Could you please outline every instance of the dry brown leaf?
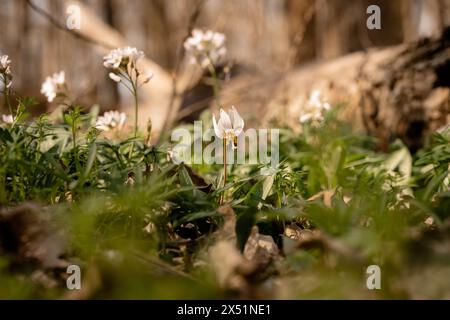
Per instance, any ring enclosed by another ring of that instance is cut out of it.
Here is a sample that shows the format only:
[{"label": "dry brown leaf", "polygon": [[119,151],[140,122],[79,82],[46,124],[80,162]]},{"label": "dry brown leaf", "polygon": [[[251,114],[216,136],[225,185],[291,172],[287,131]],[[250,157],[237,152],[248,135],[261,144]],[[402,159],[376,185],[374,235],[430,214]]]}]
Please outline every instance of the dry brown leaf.
[{"label": "dry brown leaf", "polygon": [[53,225],[49,214],[41,207],[34,203],[26,203],[14,208],[0,210],[0,242],[2,246],[0,249],[13,256],[14,260],[19,263],[28,262],[38,263],[43,269],[62,268],[67,267],[67,263],[59,258],[64,252],[64,243],[62,235],[57,228]]}]

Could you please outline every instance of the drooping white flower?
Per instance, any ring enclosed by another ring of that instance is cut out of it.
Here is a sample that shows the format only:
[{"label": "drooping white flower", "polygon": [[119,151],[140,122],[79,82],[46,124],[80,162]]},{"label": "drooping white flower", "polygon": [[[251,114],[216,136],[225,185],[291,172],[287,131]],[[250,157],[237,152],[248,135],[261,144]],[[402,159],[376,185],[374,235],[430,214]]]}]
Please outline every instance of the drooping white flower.
[{"label": "drooping white flower", "polygon": [[101,131],[120,130],[122,129],[125,123],[127,118],[126,114],[121,112],[115,111],[109,111],[104,113],[104,115],[99,117],[96,123],[95,127]]},{"label": "drooping white flower", "polygon": [[191,36],[185,41],[184,46],[185,50],[192,55],[192,62],[197,63],[204,68],[208,67],[210,64],[215,65],[224,57],[227,51],[225,45],[226,38],[225,35],[220,33],[209,30],[205,31],[198,29],[194,29]]},{"label": "drooping white flower", "polygon": [[322,122],[324,120],[324,116],[327,111],[331,109],[331,105],[327,102],[323,101],[322,94],[319,90],[314,90],[311,94],[309,99],[302,111],[302,113],[299,119],[301,123],[311,122],[318,123]]},{"label": "drooping white flower", "polygon": [[0,73],[10,74],[10,68],[11,60],[10,60],[8,55],[4,55],[0,56]]},{"label": "drooping white flower", "polygon": [[224,139],[228,142],[234,142],[235,138],[236,138],[243,132],[244,126],[244,121],[237,111],[234,106],[227,112],[220,108],[220,117],[217,122],[214,114],[213,117],[213,124],[215,133],[218,138]]},{"label": "drooping white flower", "polygon": [[14,121],[14,117],[11,115],[2,115],[2,121],[7,124],[12,124]]},{"label": "drooping white flower", "polygon": [[123,47],[125,48],[120,48],[110,51],[107,55],[103,57],[104,62],[104,66],[109,69],[118,69],[121,67],[125,67],[129,64],[136,66],[137,61],[144,57],[144,53],[136,48],[128,47]]},{"label": "drooping white flower", "polygon": [[64,92],[65,82],[65,73],[66,72],[62,71],[61,72],[53,74],[51,77],[47,77],[43,84],[42,85],[41,89],[41,93],[47,97],[48,102],[53,102],[56,97]]}]

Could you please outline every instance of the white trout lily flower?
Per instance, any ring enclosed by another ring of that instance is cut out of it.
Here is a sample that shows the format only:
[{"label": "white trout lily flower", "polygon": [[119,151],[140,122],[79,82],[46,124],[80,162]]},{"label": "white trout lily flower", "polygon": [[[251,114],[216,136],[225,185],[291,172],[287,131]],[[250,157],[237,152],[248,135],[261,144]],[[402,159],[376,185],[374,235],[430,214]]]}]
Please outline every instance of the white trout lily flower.
[{"label": "white trout lily flower", "polygon": [[299,119],[302,124],[308,122],[315,124],[320,124],[324,119],[325,113],[331,109],[331,105],[327,102],[323,101],[322,94],[319,90],[314,90],[311,94],[309,99],[302,111],[303,111]]},{"label": "white trout lily flower", "polygon": [[49,103],[53,102],[55,98],[59,95],[64,93],[65,85],[65,73],[66,72],[62,71],[61,72],[53,74],[51,77],[47,77],[43,84],[42,85],[41,89],[41,93],[46,96]]},{"label": "white trout lily flower", "polygon": [[13,116],[11,115],[2,115],[2,121],[7,124],[13,124],[14,120]]},{"label": "white trout lily flower", "polygon": [[123,127],[126,121],[126,114],[121,112],[115,111],[109,111],[104,113],[104,115],[99,117],[95,126],[98,129],[102,131],[121,130]]},{"label": "white trout lily flower", "polygon": [[243,132],[244,126],[244,121],[237,111],[234,106],[227,112],[220,108],[220,117],[217,122],[214,114],[213,117],[213,124],[215,133],[218,138],[226,140],[226,142],[235,142],[236,138]]},{"label": "white trout lily flower", "polygon": [[226,38],[225,35],[220,33],[209,30],[205,31],[198,29],[194,29],[191,36],[185,41],[184,46],[185,50],[192,56],[191,62],[198,63],[201,67],[205,68],[211,65],[215,66],[225,55],[227,51],[225,45]]}]

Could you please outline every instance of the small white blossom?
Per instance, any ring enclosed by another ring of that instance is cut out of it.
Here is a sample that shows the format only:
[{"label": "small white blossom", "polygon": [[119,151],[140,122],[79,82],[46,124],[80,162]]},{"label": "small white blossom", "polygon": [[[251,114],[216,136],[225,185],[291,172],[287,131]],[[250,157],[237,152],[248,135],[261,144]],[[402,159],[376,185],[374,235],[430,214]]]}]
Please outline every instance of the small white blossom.
[{"label": "small white blossom", "polygon": [[122,81],[120,80],[122,80],[120,76],[119,76],[114,73],[109,73],[109,75],[110,79],[111,79],[116,82],[118,83]]},{"label": "small white blossom", "polygon": [[10,68],[11,60],[10,60],[8,55],[3,55],[1,56],[0,57],[0,71],[1,73],[10,74]]},{"label": "small white blossom", "polygon": [[7,90],[11,87],[12,83],[12,78],[11,71],[10,67],[11,61],[7,55],[1,55],[0,58],[0,92],[4,92],[6,87]]},{"label": "small white blossom", "polygon": [[215,133],[218,138],[224,139],[228,142],[234,142],[237,137],[243,132],[244,126],[244,121],[237,111],[234,106],[227,112],[220,108],[220,117],[218,123],[216,121],[215,115],[213,115],[213,124]]},{"label": "small white blossom", "polygon": [[327,111],[331,109],[331,105],[328,103],[323,101],[321,92],[318,90],[314,90],[311,95],[307,103],[303,109],[303,111],[299,119],[300,122],[303,123],[309,122],[318,123],[322,122],[324,120],[324,116]]},{"label": "small white blossom", "polygon": [[103,116],[99,117],[95,126],[98,129],[102,131],[118,130],[122,129],[126,121],[126,115],[127,114],[116,111],[107,111],[109,112],[105,112]]},{"label": "small white blossom", "polygon": [[224,34],[219,33],[211,31],[212,30],[203,31],[199,29],[194,29],[191,36],[185,41],[184,46],[185,50],[192,55],[192,62],[200,64],[201,67],[205,68],[209,66],[210,64],[215,65],[224,57],[227,51],[225,45],[226,38]]},{"label": "small white blossom", "polygon": [[118,69],[121,67],[127,67],[129,63],[135,67],[138,60],[139,60],[145,56],[144,53],[136,48],[128,47],[123,47],[125,48],[120,48],[112,50],[103,58],[104,62],[104,66],[109,69]]},{"label": "small white blossom", "polygon": [[53,74],[51,77],[47,77],[43,84],[42,85],[41,89],[41,93],[47,97],[48,102],[53,102],[56,97],[64,92],[65,82],[65,73],[66,72],[62,71],[61,72]]},{"label": "small white blossom", "polygon": [[14,121],[14,119],[12,115],[2,115],[2,121],[7,124],[12,124]]},{"label": "small white blossom", "polygon": [[131,81],[133,85],[144,84],[148,83],[152,78],[153,74],[144,75],[142,79],[141,77],[140,79],[141,73],[137,66],[137,62],[145,56],[144,53],[136,48],[129,47],[125,47],[110,51],[108,55],[103,58],[105,67],[112,70],[109,74],[109,78],[118,83],[127,83]]}]

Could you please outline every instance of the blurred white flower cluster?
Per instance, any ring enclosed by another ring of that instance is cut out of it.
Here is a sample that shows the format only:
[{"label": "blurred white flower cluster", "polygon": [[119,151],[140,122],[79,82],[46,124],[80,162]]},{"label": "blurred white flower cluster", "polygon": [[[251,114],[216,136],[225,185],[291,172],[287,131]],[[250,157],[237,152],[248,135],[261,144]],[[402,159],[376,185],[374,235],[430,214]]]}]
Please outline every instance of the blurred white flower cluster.
[{"label": "blurred white flower cluster", "polygon": [[10,60],[8,55],[3,55],[1,56],[0,57],[0,91],[3,92],[7,87],[7,89],[11,87],[12,83],[11,68],[10,69],[11,60]]},{"label": "blurred white flower cluster", "polygon": [[66,82],[65,84],[65,73],[66,72],[62,71],[61,72],[53,74],[52,76],[46,78],[46,79],[42,85],[41,89],[41,93],[46,96],[47,99],[49,103],[53,102],[56,97],[64,94]]},{"label": "blurred white flower cluster", "polygon": [[[139,50],[136,48],[127,46],[129,47],[120,48],[110,51],[107,55],[103,57],[103,64],[107,69],[111,69],[113,71],[108,75],[112,80],[118,83],[123,81],[125,79],[129,81],[134,81],[128,77],[130,77],[134,74],[136,78],[140,76],[140,72],[137,66],[139,60],[145,57],[144,52]],[[151,74],[144,77],[142,81],[143,84],[148,83],[154,75]]]},{"label": "blurred white flower cluster", "polygon": [[126,67],[130,64],[135,67],[139,60],[145,56],[144,53],[136,48],[128,47],[121,48],[115,49],[111,51],[103,58],[104,62],[104,66],[109,69],[118,69],[122,67]]},{"label": "blurred white flower cluster", "polygon": [[225,55],[227,51],[225,45],[226,38],[224,34],[219,33],[211,31],[212,30],[203,31],[199,29],[194,29],[191,36],[185,41],[184,46],[185,50],[192,56],[192,63],[198,63],[201,67],[206,68],[212,65],[216,65]]},{"label": "blurred white flower cluster", "polygon": [[10,68],[11,60],[10,60],[8,55],[3,55],[1,56],[0,57],[0,72],[3,73],[10,74]]},{"label": "blurred white flower cluster", "polygon": [[109,111],[104,113],[104,115],[99,117],[96,123],[95,127],[100,130],[103,131],[121,130],[123,127],[126,121],[126,115],[127,114],[116,111]]},{"label": "blurred white flower cluster", "polygon": [[331,109],[331,105],[327,102],[323,101],[322,94],[319,90],[314,90],[310,96],[306,104],[303,108],[299,120],[302,124],[308,122],[314,124],[319,124],[324,121],[325,113]]}]

